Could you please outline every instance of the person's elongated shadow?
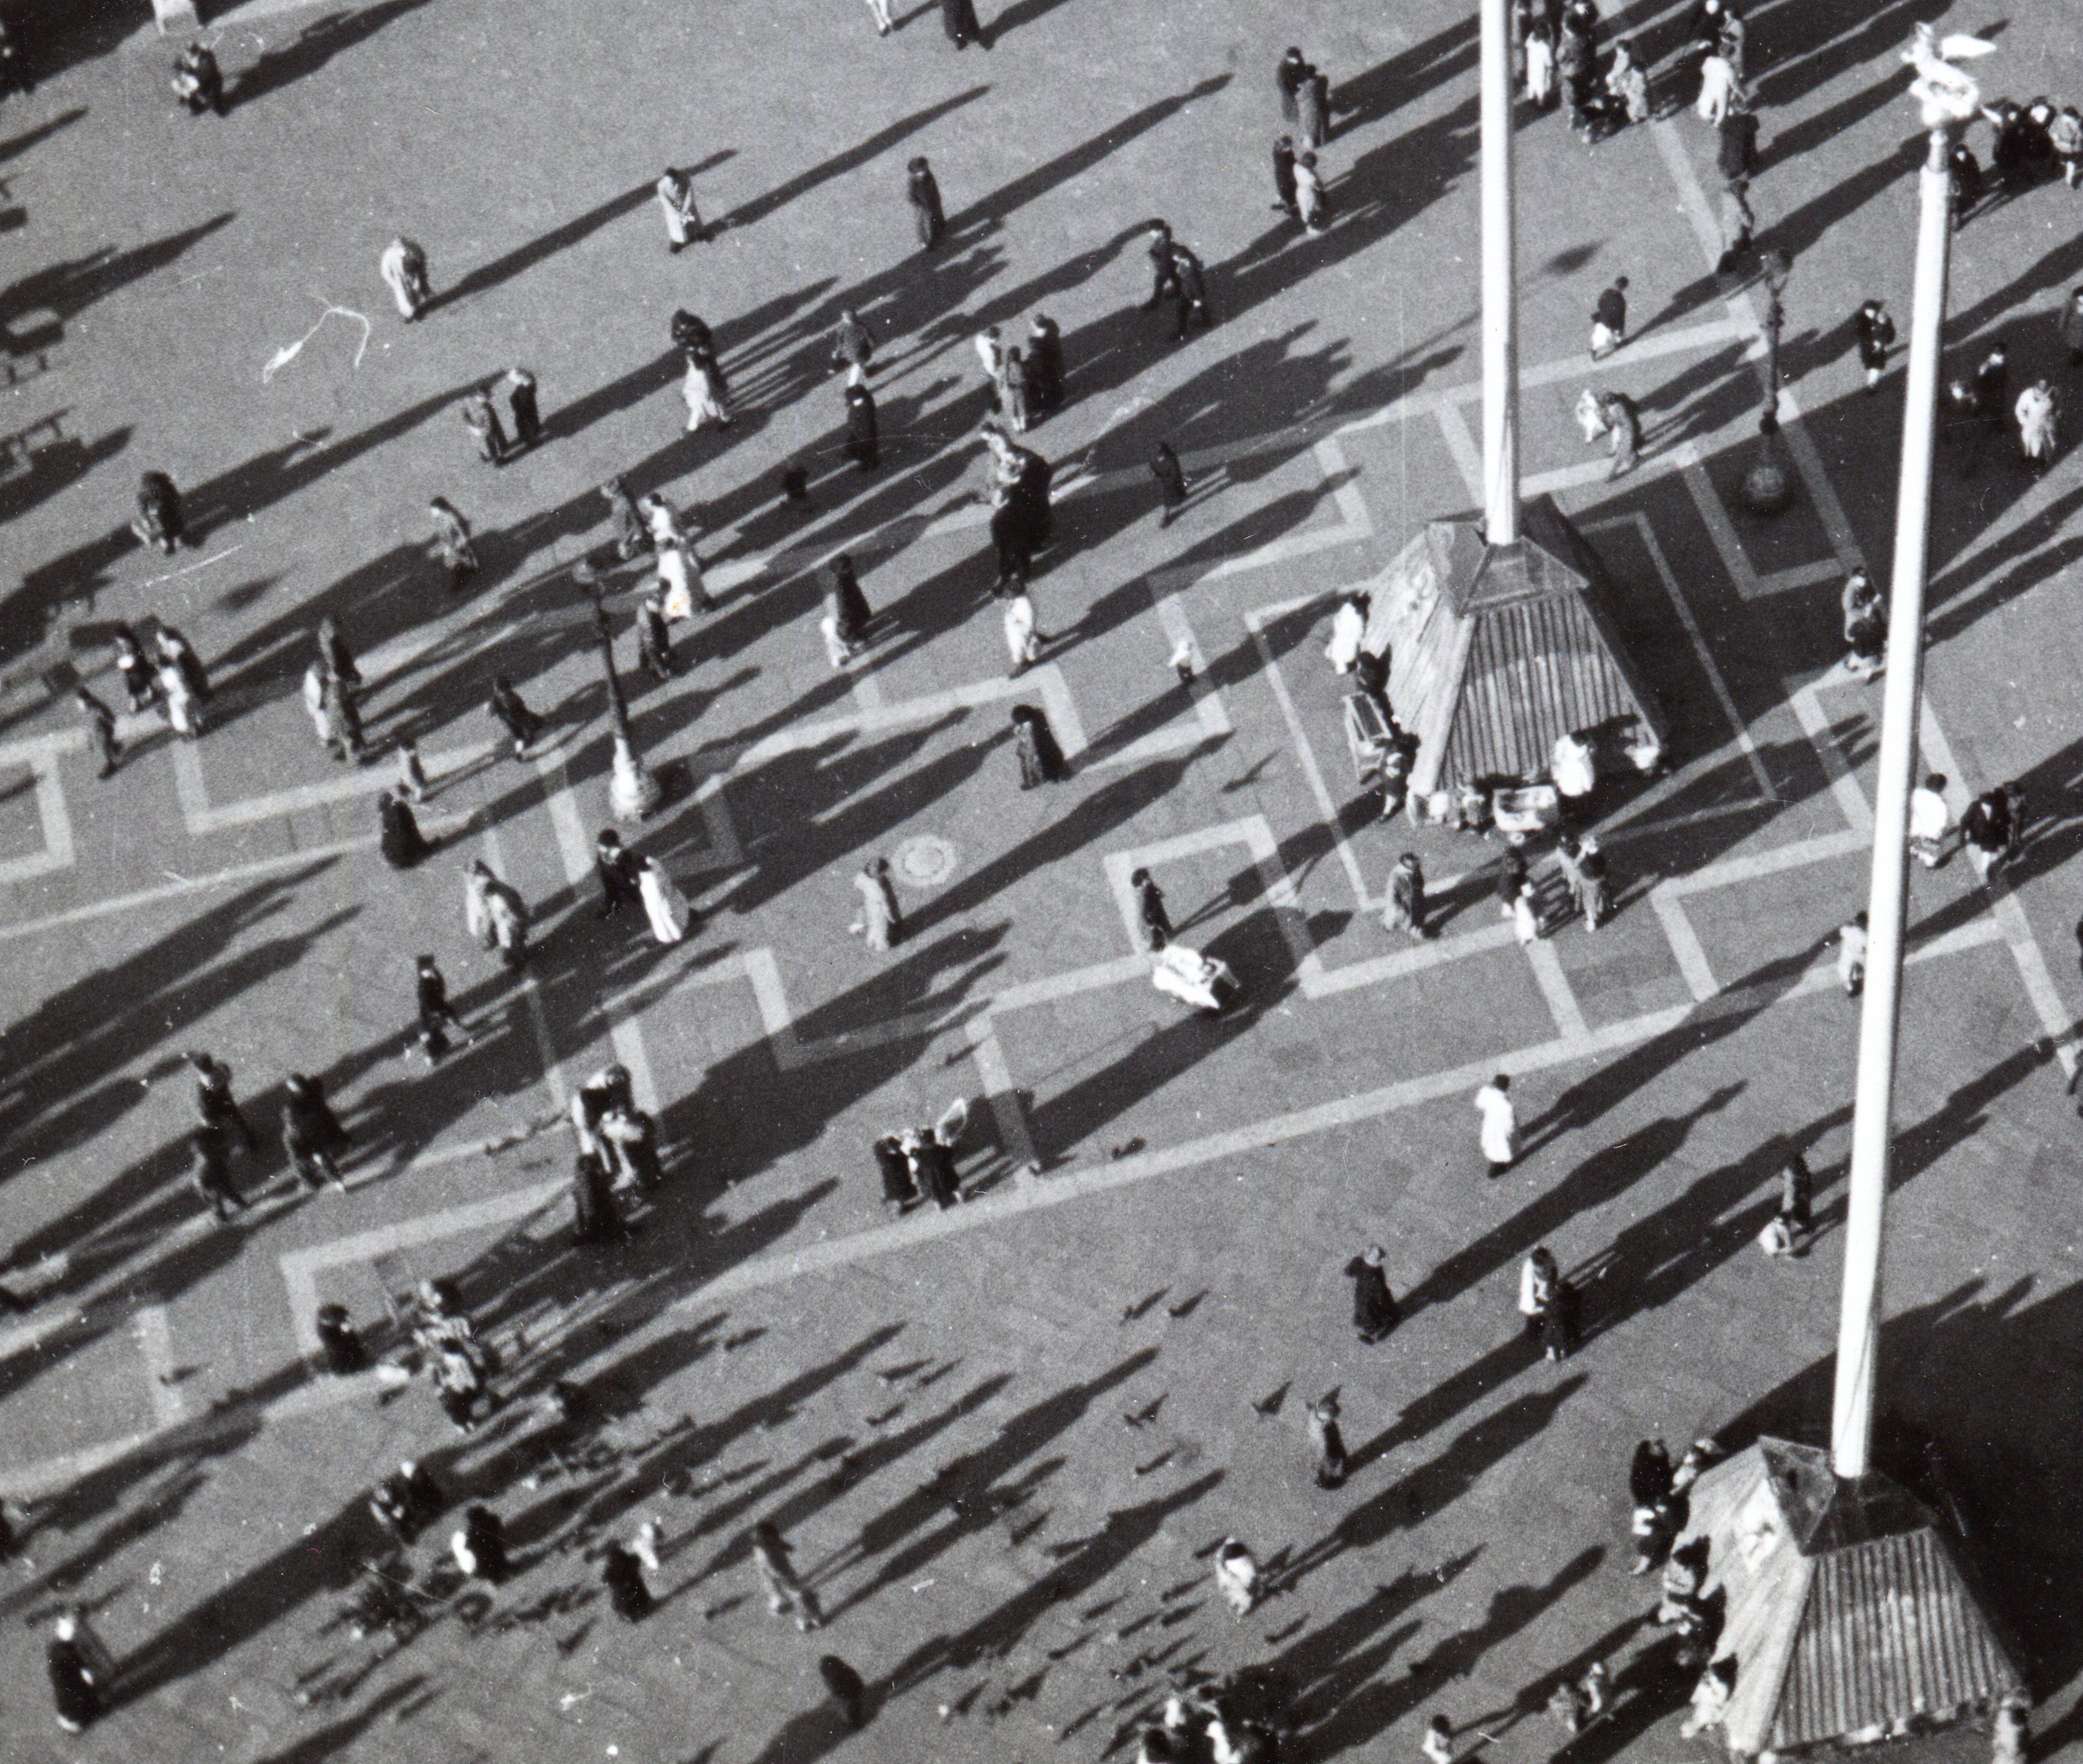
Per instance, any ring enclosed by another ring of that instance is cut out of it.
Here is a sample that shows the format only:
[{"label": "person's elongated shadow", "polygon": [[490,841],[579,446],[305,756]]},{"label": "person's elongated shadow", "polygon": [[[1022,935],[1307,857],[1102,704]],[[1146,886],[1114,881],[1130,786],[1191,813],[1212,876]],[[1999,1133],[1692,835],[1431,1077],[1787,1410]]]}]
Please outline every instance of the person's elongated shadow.
[{"label": "person's elongated shadow", "polygon": [[379,3],[356,12],[332,12],[307,25],[283,48],[264,50],[254,65],[234,74],[227,82],[226,109],[234,110],[257,102],[326,66],[335,57],[368,40],[391,23],[428,3],[428,0],[379,0]]},{"label": "person's elongated shadow", "polygon": [[[450,307],[497,286],[569,248],[616,219],[638,209],[653,196],[654,185],[647,181],[611,197],[586,212],[475,268],[451,285],[437,289],[422,310],[423,316]],[[728,150],[703,162],[703,170],[730,155]]]},{"label": "person's elongated shadow", "polygon": [[724,214],[717,224],[733,229],[750,226],[817,188],[870,162],[892,147],[936,120],[978,100],[991,89],[988,85],[978,85],[930,104],[888,125],[860,142]]}]

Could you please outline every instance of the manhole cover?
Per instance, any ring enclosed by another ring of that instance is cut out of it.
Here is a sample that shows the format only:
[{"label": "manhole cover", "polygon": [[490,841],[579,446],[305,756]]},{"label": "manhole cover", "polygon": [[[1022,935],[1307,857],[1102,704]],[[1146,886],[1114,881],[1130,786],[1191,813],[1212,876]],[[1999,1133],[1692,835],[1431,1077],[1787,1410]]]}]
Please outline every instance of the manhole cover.
[{"label": "manhole cover", "polygon": [[957,864],[958,855],[953,843],[937,836],[921,835],[906,841],[898,848],[892,860],[892,872],[898,881],[915,887],[925,888],[937,885],[951,876]]}]

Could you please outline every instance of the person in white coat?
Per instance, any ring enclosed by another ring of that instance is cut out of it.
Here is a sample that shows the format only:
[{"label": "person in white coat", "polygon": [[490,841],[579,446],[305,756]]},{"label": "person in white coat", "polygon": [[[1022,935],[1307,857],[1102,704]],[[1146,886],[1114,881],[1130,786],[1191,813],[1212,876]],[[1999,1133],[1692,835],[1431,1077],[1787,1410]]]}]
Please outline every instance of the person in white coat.
[{"label": "person in white coat", "polygon": [[1306,230],[1312,234],[1324,231],[1329,217],[1324,185],[1319,173],[1315,154],[1305,152],[1298,158],[1295,166],[1297,213]]},{"label": "person in white coat", "polygon": [[848,927],[849,933],[863,936],[869,949],[886,952],[902,935],[902,920],[887,859],[879,857],[871,859],[853,880],[862,901],[860,917]]},{"label": "person in white coat", "polygon": [[1702,87],[1695,108],[1699,118],[1718,129],[1739,94],[1739,83],[1734,65],[1722,54],[1716,53],[1707,55],[1701,63]]},{"label": "person in white coat", "polygon": [[402,318],[407,322],[415,321],[431,297],[425,255],[417,243],[402,237],[396,238],[385,248],[379,259],[379,272],[391,290]]},{"label": "person in white coat", "polygon": [[1003,617],[1004,635],[1011,663],[1008,677],[1016,679],[1039,660],[1042,639],[1037,630],[1034,609],[1029,596],[1023,591],[1007,598]]},{"label": "person in white coat", "polygon": [[683,380],[682,395],[689,412],[686,428],[688,432],[696,431],[704,420],[712,420],[720,426],[730,426],[733,420],[729,411],[727,399],[715,375],[703,361],[690,359]]},{"label": "person in white coat", "polygon": [[1519,1147],[1515,1110],[1509,1095],[1510,1078],[1500,1073],[1476,1091],[1473,1107],[1481,1117],[1478,1142],[1492,1177],[1500,1175],[1510,1168],[1519,1155]]},{"label": "person in white coat", "polygon": [[689,243],[706,243],[711,235],[701,220],[691,179],[686,172],[669,167],[655,184],[656,196],[664,217],[670,253],[676,254]]},{"label": "person in white coat", "polygon": [[1217,1551],[1213,1576],[1222,1597],[1239,1619],[1249,1615],[1259,1597],[1260,1570],[1250,1551],[1233,1537],[1226,1538]]},{"label": "person in white coat", "polygon": [[693,551],[677,513],[661,498],[654,495],[640,499],[636,507],[644,520],[654,547],[657,576],[665,590],[662,613],[670,622],[691,618],[695,610],[712,611],[714,606],[704,588],[699,559]]},{"label": "person in white coat", "polygon": [[1210,1015],[1221,1015],[1240,1002],[1243,990],[1232,969],[1219,958],[1209,957],[1183,943],[1173,942],[1153,956],[1153,985],[1156,990]]},{"label": "person in white coat", "polygon": [[691,907],[677,884],[661,867],[654,859],[644,858],[639,872],[637,884],[653,936],[661,945],[669,947],[683,941],[688,933],[693,918]]},{"label": "person in white coat", "polygon": [[1325,652],[1335,673],[1341,676],[1350,672],[1357,659],[1366,628],[1367,610],[1365,597],[1356,596],[1342,601],[1333,616],[1331,636]]}]

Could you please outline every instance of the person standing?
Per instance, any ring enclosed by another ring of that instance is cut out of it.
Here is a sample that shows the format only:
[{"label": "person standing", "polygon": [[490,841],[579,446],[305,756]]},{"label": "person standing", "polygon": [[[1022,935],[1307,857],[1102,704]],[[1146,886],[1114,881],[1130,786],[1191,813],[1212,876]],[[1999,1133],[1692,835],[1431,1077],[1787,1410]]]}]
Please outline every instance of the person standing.
[{"label": "person standing", "polygon": [[433,850],[433,846],[426,840],[402,791],[388,788],[379,794],[378,802],[380,824],[379,850],[383,860],[392,868],[401,871],[414,867]]},{"label": "person standing", "polygon": [[192,1050],[185,1057],[196,1074],[196,1112],[200,1124],[218,1133],[235,1132],[248,1154],[258,1150],[257,1138],[234,1097],[230,1069],[205,1050]]},{"label": "person standing", "polygon": [[1545,20],[1529,21],[1523,35],[1525,98],[1538,111],[1544,112],[1552,108],[1556,99],[1557,49],[1553,26]]},{"label": "person standing", "polygon": [[1341,1411],[1334,1395],[1327,1395],[1310,1406],[1306,1417],[1316,1457],[1315,1475],[1318,1488],[1333,1491],[1342,1486],[1349,1472],[1349,1460],[1338,1422]]},{"label": "person standing", "polygon": [[2001,785],[1972,799],[1963,812],[1960,822],[1961,841],[1981,882],[1986,884],[1994,871],[2013,855],[2021,831],[2020,816],[2013,800],[2020,793],[2017,785]]},{"label": "person standing", "polygon": [[792,1565],[791,1548],[771,1521],[762,1519],[753,1526],[747,1542],[772,1615],[792,1614],[799,1631],[807,1633],[822,1627],[823,1620],[814,1592],[802,1581]]},{"label": "person standing", "polygon": [[1638,461],[1641,437],[1640,419],[1633,399],[1618,391],[1608,391],[1599,395],[1598,413],[1609,435],[1609,450],[1612,462],[1608,481],[1614,480],[1633,471]]},{"label": "person standing", "polygon": [[625,1243],[628,1235],[627,1227],[614,1199],[612,1176],[601,1151],[583,1150],[575,1157],[572,1192],[574,1222],[573,1243],[580,1246]]},{"label": "person standing", "polygon": [[1865,374],[1866,390],[1870,393],[1877,390],[1886,365],[1888,351],[1896,339],[1895,326],[1881,300],[1868,298],[1857,310],[1853,321],[1859,357]]},{"label": "person standing", "polygon": [[101,763],[97,777],[105,780],[116,770],[123,747],[116,733],[115,711],[83,684],[75,689],[74,697],[76,703],[87,720]]},{"label": "person standing", "polygon": [[1296,151],[1292,136],[1283,133],[1276,138],[1272,149],[1273,173],[1277,197],[1273,207],[1295,219],[1301,218],[1297,202]]},{"label": "person standing", "polygon": [[1324,231],[1328,223],[1328,213],[1323,184],[1317,172],[1316,154],[1305,151],[1295,161],[1294,171],[1296,198],[1296,213],[1308,231],[1314,234]]},{"label": "person standing", "polygon": [[1426,881],[1418,855],[1407,851],[1401,855],[1389,877],[1388,898],[1382,922],[1385,930],[1405,931],[1413,941],[1422,941],[1434,935],[1426,925]]},{"label": "person standing", "polygon": [[602,1580],[614,1612],[625,1623],[636,1623],[649,1614],[653,1607],[653,1600],[644,1579],[642,1564],[635,1554],[619,1542],[611,1541],[602,1551]]},{"label": "person standing", "polygon": [[61,1615],[46,1647],[46,1665],[57,1725],[69,1733],[80,1733],[102,1714],[105,1687],[96,1680],[76,1640],[72,1618]]},{"label": "person standing", "polygon": [[114,627],[112,636],[114,663],[126,691],[129,711],[134,716],[153,705],[158,696],[157,676],[137,636],[129,623],[119,622]]},{"label": "person standing", "polygon": [[1147,467],[1160,487],[1161,500],[1160,529],[1166,528],[1183,507],[1190,487],[1177,457],[1168,441],[1160,440],[1156,443]]},{"label": "person standing", "polygon": [[1003,387],[1004,349],[997,326],[990,326],[971,339],[973,345],[991,389],[991,405],[994,411],[1003,411],[1005,406]]},{"label": "person standing", "polygon": [[[192,41],[177,58],[170,86],[191,116],[200,116],[208,110],[221,117],[226,114],[225,89],[220,66],[212,51],[199,40]],[[0,25],[0,38],[4,38],[5,27]]]},{"label": "person standing", "polygon": [[1219,1593],[1240,1621],[1254,1608],[1260,1593],[1260,1570],[1253,1553],[1232,1535],[1224,1538],[1215,1555],[1213,1573]]},{"label": "person standing", "polygon": [[501,382],[507,390],[509,407],[514,424],[516,445],[521,449],[532,449],[539,441],[542,431],[538,398],[538,382],[532,373],[522,367],[516,366],[507,370]]},{"label": "person standing", "polygon": [[1925,868],[1934,869],[1941,866],[1950,854],[1953,832],[1950,813],[1943,794],[1948,782],[1944,775],[1933,773],[1911,792],[1908,812],[1908,843],[1911,852]]},{"label": "person standing", "polygon": [[1507,909],[1516,940],[1522,949],[1528,948],[1544,936],[1544,926],[1536,884],[1530,880],[1522,881]]},{"label": "person standing", "polygon": [[326,1099],[320,1080],[294,1072],[285,1079],[281,1138],[290,1163],[306,1188],[315,1191],[328,1180],[344,1194],[347,1190],[335,1155],[352,1144],[352,1139]]},{"label": "person standing", "polygon": [[1558,842],[1557,855],[1587,932],[1595,932],[1609,914],[1609,903],[1605,859],[1594,838],[1565,834]]},{"label": "person standing", "polygon": [[1014,706],[1009,713],[1020,766],[1022,790],[1031,789],[1046,783],[1061,782],[1068,776],[1067,765],[1045,713],[1040,708],[1025,703]]},{"label": "person standing", "polygon": [[428,510],[435,526],[434,547],[436,559],[448,570],[450,592],[460,593],[480,567],[469,522],[451,503],[439,496],[431,498]]},{"label": "person standing", "polygon": [[526,705],[506,676],[496,675],[492,684],[488,707],[490,714],[501,724],[513,743],[513,756],[517,760],[526,759],[529,748],[539,736],[544,726],[543,719]]},{"label": "person standing", "polygon": [[2037,473],[2043,475],[2053,464],[2058,449],[2058,407],[2051,379],[2043,377],[2022,391],[2014,407],[2022,454],[2027,465]]},{"label": "person standing", "polygon": [[1309,149],[1320,148],[1328,141],[1329,120],[1329,91],[1328,77],[1312,66],[1296,91],[1296,132]]},{"label": "person standing", "polygon": [[722,382],[712,366],[712,357],[690,356],[682,380],[682,395],[688,412],[685,429],[688,433],[698,431],[704,421],[713,421],[719,428],[733,425]]},{"label": "person standing", "polygon": [[518,891],[494,875],[483,860],[473,860],[466,871],[466,927],[470,935],[488,951],[497,949],[508,968],[518,969],[526,959],[527,909]]},{"label": "person standing", "polygon": [[480,387],[466,395],[460,404],[461,420],[472,434],[481,459],[496,466],[502,465],[508,455],[508,441],[488,392]]},{"label": "person standing", "polygon": [[192,644],[179,629],[162,619],[157,622],[154,636],[154,647],[160,665],[176,667],[192,696],[199,703],[208,703],[213,694],[206,669]]},{"label": "person standing", "polygon": [[862,472],[868,472],[879,466],[879,428],[877,408],[872,395],[865,385],[847,385],[844,390],[848,438],[844,449]]},{"label": "person standing", "polygon": [[1861,911],[1850,921],[1840,926],[1835,938],[1838,947],[1836,972],[1848,996],[1856,998],[1862,992],[1869,940],[1867,913]]},{"label": "person standing", "polygon": [[690,243],[707,243],[709,234],[700,217],[691,177],[686,171],[668,167],[654,185],[656,198],[663,215],[670,255],[676,255]]},{"label": "person standing", "polygon": [[902,913],[891,878],[888,859],[879,856],[871,859],[855,878],[854,884],[861,901],[860,918],[848,927],[850,934],[862,935],[870,950],[886,953],[903,935]]},{"label": "person standing", "polygon": [[965,48],[970,40],[975,40],[980,47],[988,50],[991,45],[978,19],[973,0],[939,0],[944,31],[957,51]]},{"label": "person standing", "polygon": [[1717,49],[1705,57],[1701,65],[1701,87],[1695,107],[1696,115],[1702,120],[1719,128],[1731,109],[1739,106],[1742,100],[1741,87],[1732,64]]},{"label": "person standing", "polygon": [[200,704],[186,674],[175,661],[163,659],[158,668],[158,684],[169,724],[175,734],[188,741],[198,740],[203,730]]},{"label": "person standing", "polygon": [[714,610],[714,603],[706,589],[699,559],[683,521],[662,496],[653,494],[636,504],[655,555],[658,583],[663,593],[659,606],[666,622],[691,618],[697,610],[705,614]]},{"label": "person standing", "polygon": [[138,539],[171,557],[187,540],[180,496],[171,478],[163,472],[151,470],[142,474],[135,500],[137,513],[129,529]]},{"label": "person standing", "polygon": [[416,1010],[422,1045],[432,1061],[447,1050],[446,1032],[452,1029],[467,1045],[474,1044],[474,1039],[454,1009],[449,999],[446,981],[433,955],[420,955],[416,961]]},{"label": "person standing", "polygon": [[1312,71],[1298,47],[1288,47],[1276,68],[1275,78],[1282,118],[1291,125],[1299,121],[1300,93]]},{"label": "person standing", "polygon": [[1010,659],[1008,678],[1019,678],[1039,660],[1043,636],[1037,630],[1035,611],[1031,599],[1022,585],[1004,597],[1003,633]]},{"label": "person standing", "polygon": [[830,364],[834,371],[844,369],[848,385],[864,385],[875,349],[872,335],[852,309],[843,309],[834,336]]},{"label": "person standing", "polygon": [[639,641],[640,661],[644,669],[661,683],[682,673],[684,665],[673,651],[670,626],[665,609],[669,589],[662,584],[645,595],[636,608],[635,620]]},{"label": "person standing", "polygon": [[1628,278],[1622,275],[1599,293],[1591,318],[1590,352],[1593,361],[1603,360],[1625,341],[1627,313],[1626,289],[1629,286]]},{"label": "person standing", "polygon": [[1384,1274],[1385,1251],[1381,1245],[1373,1244],[1347,1264],[1344,1272],[1354,1281],[1353,1321],[1358,1337],[1363,1344],[1374,1345],[1385,1339],[1401,1322],[1401,1313]]},{"label": "person standing", "polygon": [[192,1180],[199,1195],[209,1204],[219,1223],[230,1223],[235,1211],[243,1211],[249,1205],[232,1175],[227,1150],[222,1132],[210,1126],[198,1126],[190,1133],[190,1146],[193,1161]]},{"label": "person standing", "polygon": [[1030,386],[1027,366],[1020,348],[1008,346],[1003,354],[999,385],[1004,410],[1016,433],[1025,434],[1031,424]]},{"label": "person standing", "polygon": [[1030,323],[1025,353],[1030,401],[1034,411],[1045,416],[1061,408],[1063,401],[1065,373],[1060,332],[1054,321],[1046,314],[1036,314]]},{"label": "person standing", "polygon": [[1519,1154],[1519,1139],[1515,1107],[1509,1095],[1510,1078],[1500,1073],[1475,1092],[1473,1107],[1480,1119],[1479,1142],[1490,1178],[1500,1177],[1511,1168]]},{"label": "person standing", "polygon": [[685,940],[694,919],[691,906],[677,884],[653,859],[646,857],[638,860],[637,884],[645,916],[653,938],[661,946],[670,947]]},{"label": "person standing", "polygon": [[1129,876],[1130,885],[1134,891],[1137,916],[1146,948],[1152,953],[1163,950],[1175,935],[1162,892],[1146,867],[1138,867]]},{"label": "person standing", "polygon": [[405,323],[414,322],[420,315],[431,296],[425,255],[418,243],[399,235],[384,249],[379,259],[379,270]]},{"label": "person standing", "polygon": [[939,243],[945,230],[945,218],[937,182],[925,155],[914,157],[907,164],[906,200],[912,212],[915,233],[921,249],[930,250]]},{"label": "person standing", "polygon": [[640,861],[623,846],[619,834],[613,829],[603,829],[598,835],[594,850],[596,873],[602,898],[594,916],[602,921],[614,916],[624,907],[632,907],[640,913],[644,909],[638,881]]}]

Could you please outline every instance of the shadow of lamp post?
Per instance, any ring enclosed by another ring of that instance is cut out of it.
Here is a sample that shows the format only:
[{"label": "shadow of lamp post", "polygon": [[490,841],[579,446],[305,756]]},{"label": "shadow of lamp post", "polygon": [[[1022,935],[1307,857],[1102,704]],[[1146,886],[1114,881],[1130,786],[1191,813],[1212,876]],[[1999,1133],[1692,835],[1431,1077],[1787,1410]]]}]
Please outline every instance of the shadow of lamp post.
[{"label": "shadow of lamp post", "polygon": [[1785,317],[1782,295],[1790,276],[1791,261],[1784,251],[1775,247],[1763,254],[1762,269],[1768,299],[1762,327],[1764,354],[1760,369],[1762,382],[1758,449],[1740,483],[1739,493],[1745,508],[1753,514],[1768,515],[1782,512],[1794,500],[1793,479],[1785,458],[1777,411],[1780,382],[1780,351]]},{"label": "shadow of lamp post", "polygon": [[631,732],[626,700],[618,676],[613,648],[613,636],[598,572],[589,560],[582,559],[573,567],[573,580],[591,601],[596,636],[598,644],[613,732],[613,756],[609,792],[610,810],[614,820],[640,822],[657,809],[664,795],[661,787],[636,753]]}]

